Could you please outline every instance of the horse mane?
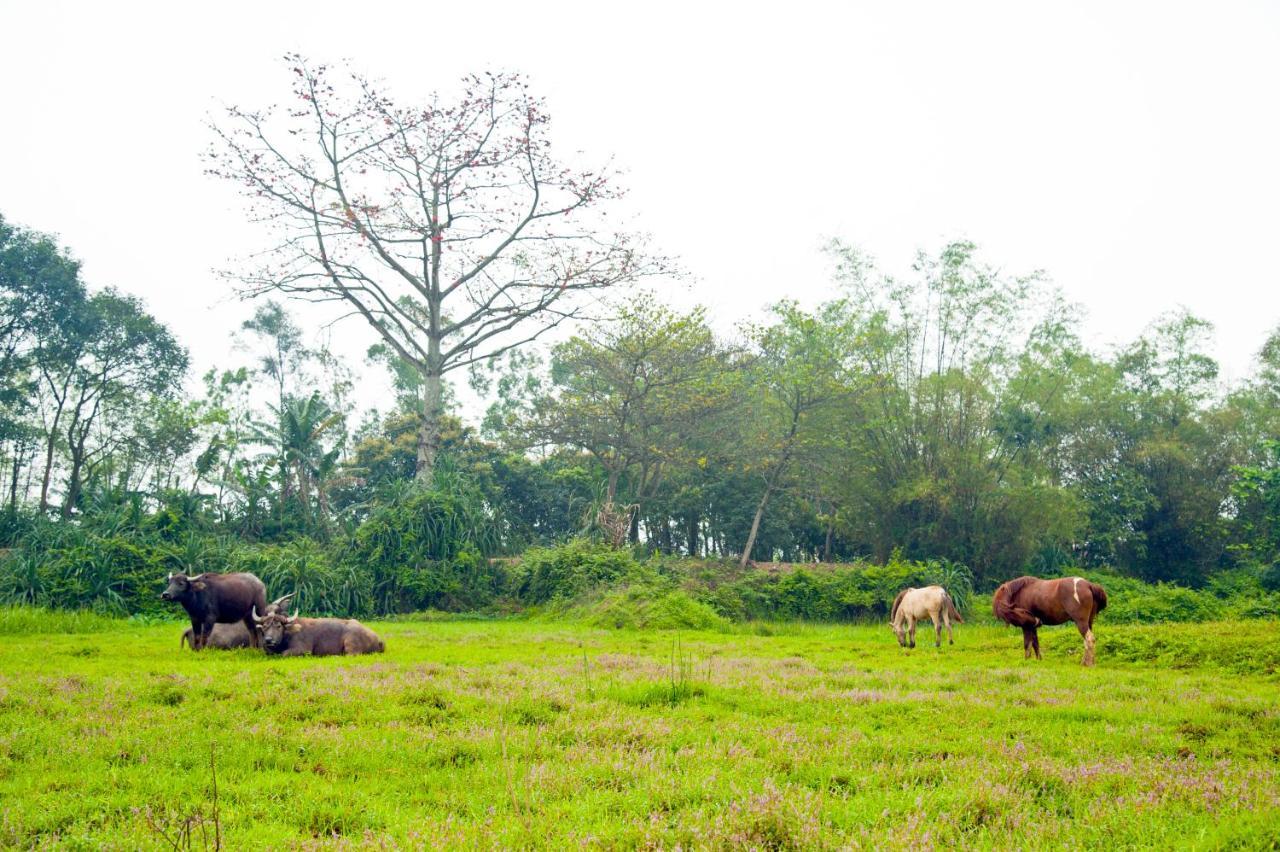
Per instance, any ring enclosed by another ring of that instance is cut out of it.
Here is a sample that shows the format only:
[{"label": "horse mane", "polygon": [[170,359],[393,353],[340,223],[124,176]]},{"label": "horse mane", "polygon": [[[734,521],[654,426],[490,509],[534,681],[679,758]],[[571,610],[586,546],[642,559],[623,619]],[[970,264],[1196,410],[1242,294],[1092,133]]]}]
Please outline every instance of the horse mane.
[{"label": "horse mane", "polygon": [[896,613],[903,599],[910,590],[909,588],[900,591],[895,598],[891,606],[890,621],[892,624],[896,619]]},{"label": "horse mane", "polygon": [[1038,578],[1027,576],[1023,576],[1009,581],[998,588],[993,598],[993,613],[996,618],[1009,624],[1020,624],[1021,620],[1015,611],[1013,600],[1022,589],[1034,582],[1038,582]]}]

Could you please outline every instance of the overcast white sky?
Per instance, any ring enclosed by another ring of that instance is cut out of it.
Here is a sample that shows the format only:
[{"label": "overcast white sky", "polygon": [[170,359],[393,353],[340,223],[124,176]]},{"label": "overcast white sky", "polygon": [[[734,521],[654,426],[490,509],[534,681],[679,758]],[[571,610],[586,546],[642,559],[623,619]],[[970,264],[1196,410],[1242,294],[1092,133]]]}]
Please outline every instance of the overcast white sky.
[{"label": "overcast white sky", "polygon": [[[727,4],[718,12],[694,3],[353,3],[81,4],[0,0],[0,211],[13,222],[54,233],[83,260],[87,280],[140,294],[191,350],[197,370],[245,362],[231,347],[231,334],[250,312],[211,271],[262,243],[230,188],[201,174],[207,116],[226,103],[257,107],[286,99],[290,80],[279,56],[294,49],[320,61],[347,58],[404,94],[450,87],[465,71],[522,70],[549,102],[556,146],[614,160],[627,171],[633,220],[695,276],[678,301],[707,303],[721,328],[784,296],[817,302],[830,285],[820,245],[833,235],[862,246],[890,270],[907,268],[915,251],[961,236],[978,241],[986,258],[1012,272],[1042,269],[1088,312],[1086,327],[1098,347],[1127,341],[1162,312],[1182,305],[1217,324],[1217,352],[1229,378],[1246,374],[1267,330],[1280,323],[1280,2],[975,3],[933,2]],[[339,329],[337,347],[362,353],[368,333],[356,321]]]}]

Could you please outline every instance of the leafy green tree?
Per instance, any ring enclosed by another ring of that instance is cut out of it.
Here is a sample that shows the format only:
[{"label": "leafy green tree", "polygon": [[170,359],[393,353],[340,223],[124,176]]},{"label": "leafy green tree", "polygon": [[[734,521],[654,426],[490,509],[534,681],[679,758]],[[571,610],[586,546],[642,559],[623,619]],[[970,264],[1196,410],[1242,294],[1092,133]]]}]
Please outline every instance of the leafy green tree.
[{"label": "leafy green tree", "polygon": [[1165,318],[1117,357],[1117,367],[1124,381],[1133,416],[1126,454],[1120,455],[1120,464],[1139,476],[1147,498],[1129,522],[1132,534],[1117,555],[1122,565],[1145,580],[1169,580],[1198,585],[1222,563],[1226,550],[1224,513],[1229,499],[1233,467],[1241,460],[1239,443],[1233,438],[1239,427],[1237,412],[1216,404],[1217,364],[1204,351],[1211,325],[1182,311]]},{"label": "leafy green tree", "polygon": [[269,300],[257,306],[253,316],[242,323],[241,329],[254,335],[264,345],[264,350],[257,358],[257,371],[271,379],[276,384],[276,405],[282,409],[285,405],[286,398],[291,392],[291,378],[296,380],[311,354],[302,344],[302,331],[293,318],[280,303],[274,300]]},{"label": "leafy green tree", "polygon": [[280,479],[279,511],[281,518],[292,508],[300,512],[303,528],[314,529],[326,527],[330,512],[329,493],[336,483],[339,471],[339,462],[345,437],[345,418],[325,401],[317,391],[308,397],[301,398],[287,397],[283,409],[272,408],[274,418],[258,423],[257,440],[274,448],[280,447],[278,475]]},{"label": "leafy green tree", "polygon": [[801,466],[813,468],[828,448],[833,414],[856,394],[856,376],[850,369],[850,355],[858,336],[847,323],[844,303],[830,303],[815,313],[806,313],[793,303],[783,302],[773,308],[775,323],[751,330],[757,355],[745,379],[751,388],[750,407],[740,406],[742,470],[758,480],[758,498],[739,561],[745,567],[755,549],[762,522],[772,497],[790,484]]},{"label": "leafy green tree", "polygon": [[1258,464],[1238,467],[1234,471],[1238,478],[1232,485],[1232,492],[1239,504],[1238,518],[1239,538],[1236,548],[1250,561],[1267,566],[1272,576],[1279,580],[1278,572],[1270,566],[1280,565],[1280,440],[1264,441],[1263,449],[1266,455]]},{"label": "leafy green tree", "polygon": [[620,484],[628,485],[625,496],[632,540],[636,540],[638,517],[644,503],[655,496],[672,464],[692,462],[685,452],[694,436],[713,422],[717,413],[729,409],[733,400],[725,377],[735,368],[733,354],[717,342],[700,307],[681,317],[648,294],[620,308],[616,321],[594,327],[557,346],[553,352],[550,389],[533,401],[533,413],[526,427],[530,442],[574,447],[589,452],[606,472],[603,502],[607,512],[618,503]]},{"label": "leafy green tree", "polygon": [[1046,449],[1059,426],[1054,417],[1075,347],[1065,307],[1043,290],[1036,277],[1007,277],[981,262],[971,242],[947,244],[936,257],[919,255],[912,280],[901,281],[881,275],[865,257],[847,246],[833,244],[832,251],[859,343],[853,355],[865,389],[848,406],[842,427],[851,430],[835,470],[839,487],[834,490],[844,533],[852,543],[863,542],[881,563],[899,546],[911,558],[944,557],[973,567],[981,576],[1007,575],[1023,568],[1031,553],[1049,541],[1069,539],[1078,519],[1071,495],[1046,462]]},{"label": "leafy green tree", "polygon": [[[38,444],[49,445],[46,477],[51,469],[57,442],[57,424],[40,418],[40,371],[65,354],[60,342],[65,339],[88,297],[79,275],[79,264],[50,237],[15,226],[0,216],[0,452],[7,456],[9,513],[17,512],[23,469],[31,465]],[[52,434],[53,441],[43,440]]]},{"label": "leafy green tree", "polygon": [[40,493],[40,506],[43,511],[48,505],[56,449],[62,447],[69,458],[62,512],[66,517],[77,506],[86,473],[127,438],[125,412],[148,398],[176,394],[187,367],[187,354],[163,325],[146,312],[138,299],[107,289],[72,307],[70,315],[39,353],[38,366],[45,403],[45,464]]}]

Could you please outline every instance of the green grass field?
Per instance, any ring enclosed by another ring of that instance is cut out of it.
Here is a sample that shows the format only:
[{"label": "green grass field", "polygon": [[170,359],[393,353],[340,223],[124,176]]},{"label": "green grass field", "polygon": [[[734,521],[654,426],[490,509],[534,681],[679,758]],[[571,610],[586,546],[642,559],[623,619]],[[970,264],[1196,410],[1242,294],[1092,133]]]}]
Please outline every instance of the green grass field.
[{"label": "green grass field", "polygon": [[1280,624],[1271,621],[1116,628],[1099,621],[1098,667],[1079,667],[1080,639],[1072,628],[1041,631],[1046,660],[1024,662],[1019,632],[990,626],[961,626],[955,647],[899,649],[887,627],[778,625],[728,634],[604,631],[548,622],[406,622],[371,625],[388,640],[386,655],[356,658],[268,658],[253,651],[180,653],[178,624],[143,626],[9,610],[0,615],[0,840],[5,847],[162,847],[151,823],[172,832],[194,811],[212,819],[210,743],[216,741],[218,812],[224,846],[643,847],[724,848],[1146,846],[1275,848],[1280,825]]}]

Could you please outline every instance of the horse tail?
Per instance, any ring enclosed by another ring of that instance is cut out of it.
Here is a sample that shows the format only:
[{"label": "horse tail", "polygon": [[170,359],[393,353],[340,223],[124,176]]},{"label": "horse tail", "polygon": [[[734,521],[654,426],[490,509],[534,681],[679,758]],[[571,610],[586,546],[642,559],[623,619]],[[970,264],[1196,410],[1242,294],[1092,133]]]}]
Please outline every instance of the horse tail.
[{"label": "horse tail", "polygon": [[892,603],[890,615],[890,623],[896,622],[896,614],[903,598],[904,598],[910,589],[902,589],[897,595]]},{"label": "horse tail", "polygon": [[1023,576],[1007,582],[999,587],[993,596],[993,613],[997,619],[1006,623],[1017,626],[1022,626],[1031,619],[1030,614],[1023,610],[1013,605],[1013,600],[1022,589],[1037,579],[1029,576]]},{"label": "horse tail", "polygon": [[1089,584],[1092,595],[1096,605],[1095,613],[1103,610],[1107,607],[1108,599],[1105,590],[1098,584],[1090,582]]},{"label": "horse tail", "polygon": [[948,613],[950,618],[958,623],[963,623],[964,621],[955,604],[952,596],[944,591],[945,602],[948,609]]}]

